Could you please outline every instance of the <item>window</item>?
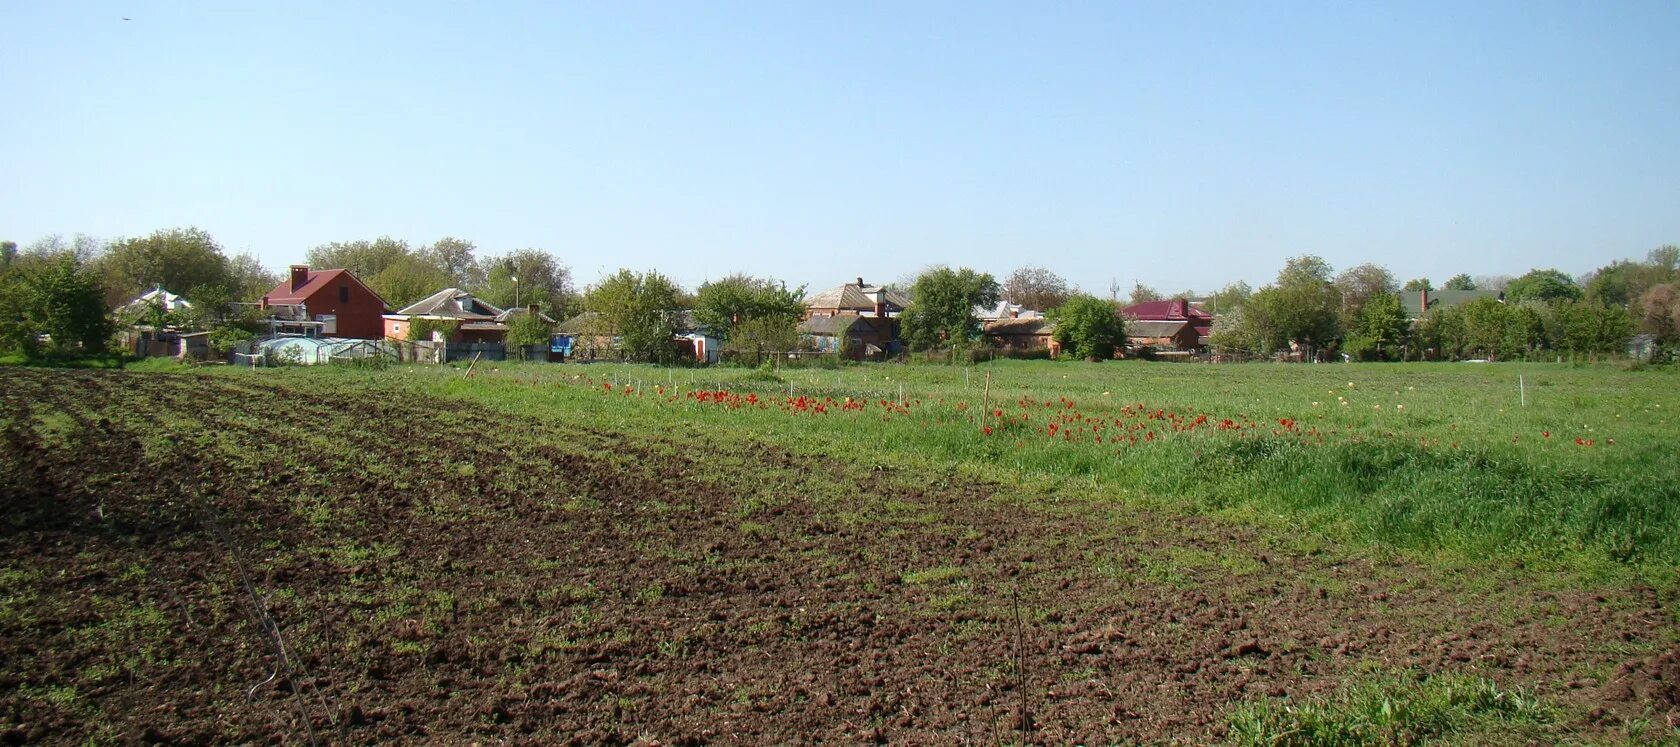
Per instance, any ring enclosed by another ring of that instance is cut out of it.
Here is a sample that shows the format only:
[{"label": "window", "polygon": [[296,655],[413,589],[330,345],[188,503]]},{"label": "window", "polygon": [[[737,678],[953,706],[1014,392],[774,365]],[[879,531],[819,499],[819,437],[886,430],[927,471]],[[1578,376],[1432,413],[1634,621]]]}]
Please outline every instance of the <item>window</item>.
[{"label": "window", "polygon": [[345,303],[349,301],[349,290],[347,285],[341,285],[339,289],[339,303]]}]

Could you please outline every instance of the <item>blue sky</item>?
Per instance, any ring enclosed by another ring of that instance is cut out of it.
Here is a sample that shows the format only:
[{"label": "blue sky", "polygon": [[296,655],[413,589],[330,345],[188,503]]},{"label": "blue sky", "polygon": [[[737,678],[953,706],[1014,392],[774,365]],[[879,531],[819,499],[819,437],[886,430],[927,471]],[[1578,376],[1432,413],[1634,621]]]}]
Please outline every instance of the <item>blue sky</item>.
[{"label": "blue sky", "polygon": [[1405,277],[1519,273],[1551,265],[1576,274],[1680,239],[1680,2],[1078,3],[615,3],[63,2],[0,2],[0,148],[0,237],[27,243],[50,232],[115,238],[193,224],[278,269],[319,243],[389,235],[421,244],[448,234],[476,241],[482,257],[529,246],[556,253],[584,284],[619,267],[656,268],[689,286],[737,270],[821,288],[855,277],[892,281],[929,264],[967,265],[1002,277],[1023,264],[1043,264],[1096,294],[1138,280],[1166,291],[1268,281],[1291,255],[1320,254],[1338,268],[1373,260]]}]

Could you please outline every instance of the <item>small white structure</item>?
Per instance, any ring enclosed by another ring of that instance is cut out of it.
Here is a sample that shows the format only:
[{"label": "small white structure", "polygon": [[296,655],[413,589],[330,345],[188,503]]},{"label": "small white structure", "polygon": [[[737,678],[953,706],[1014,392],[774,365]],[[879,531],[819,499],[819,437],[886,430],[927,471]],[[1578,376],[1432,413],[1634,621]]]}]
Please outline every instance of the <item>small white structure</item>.
[{"label": "small white structure", "polygon": [[151,307],[161,307],[165,313],[171,313],[192,308],[192,304],[183,297],[169,292],[159,287],[145,293],[119,307],[119,314],[140,313]]}]

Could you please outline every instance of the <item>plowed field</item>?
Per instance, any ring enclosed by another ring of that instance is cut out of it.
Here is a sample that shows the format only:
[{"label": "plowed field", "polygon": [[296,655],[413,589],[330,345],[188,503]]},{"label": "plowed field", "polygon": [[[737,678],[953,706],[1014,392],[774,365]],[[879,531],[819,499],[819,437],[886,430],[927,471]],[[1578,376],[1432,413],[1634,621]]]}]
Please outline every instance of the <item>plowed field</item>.
[{"label": "plowed field", "polygon": [[6,528],[0,538],[0,732],[9,743],[157,742],[768,743],[1219,742],[1235,705],[1280,696],[1308,702],[1351,682],[1395,672],[1476,674],[1555,706],[1551,722],[1511,728],[1516,743],[1614,736],[1642,718],[1663,734],[1677,718],[1673,602],[1668,591],[1637,587],[1585,589],[1518,573],[1444,569],[1230,525],[871,460],[876,443],[832,456],[792,453],[770,443],[715,440],[699,428],[650,435],[610,429],[582,409],[565,422],[520,418],[379,383],[332,391],[241,377],[0,370],[0,467]]}]

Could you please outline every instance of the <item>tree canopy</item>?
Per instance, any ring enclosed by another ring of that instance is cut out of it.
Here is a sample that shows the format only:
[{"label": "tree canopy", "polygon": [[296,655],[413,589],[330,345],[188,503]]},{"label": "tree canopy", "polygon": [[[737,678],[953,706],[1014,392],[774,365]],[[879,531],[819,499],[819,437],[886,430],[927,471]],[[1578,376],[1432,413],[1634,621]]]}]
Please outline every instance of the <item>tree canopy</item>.
[{"label": "tree canopy", "polygon": [[485,262],[485,285],[478,293],[490,303],[506,308],[536,304],[557,319],[567,318],[575,311],[576,301],[569,267],[552,254],[538,249],[520,249]]},{"label": "tree canopy", "polygon": [[1583,297],[1582,291],[1573,278],[1556,269],[1536,269],[1511,281],[1505,289],[1508,301],[1523,301],[1532,300],[1545,302],[1563,300],[1577,300]]},{"label": "tree canopy", "polygon": [[1391,295],[1399,291],[1399,285],[1392,273],[1382,266],[1372,263],[1366,263],[1349,268],[1336,276],[1335,284],[1342,297],[1343,313],[1350,317],[1358,314],[1362,307],[1372,298],[1383,295]]},{"label": "tree canopy", "polygon": [[1084,294],[1076,294],[1049,315],[1056,325],[1052,337],[1061,347],[1063,354],[1071,357],[1104,360],[1113,357],[1115,351],[1123,347],[1126,341],[1125,322],[1116,303]]},{"label": "tree canopy", "polygon": [[[0,273],[0,348],[34,357],[44,352],[56,355],[103,352],[112,327],[104,299],[105,293],[100,277],[91,266],[78,260],[73,252],[65,251],[51,256],[32,256],[12,261]],[[41,336],[48,336],[47,349],[41,347]]]},{"label": "tree canopy", "polygon": [[1044,311],[1059,307],[1069,298],[1071,292],[1067,282],[1063,277],[1046,268],[1039,266],[1025,266],[1012,271],[1001,287],[1001,298],[1028,309]]},{"label": "tree canopy", "polygon": [[98,262],[113,305],[130,299],[155,287],[160,287],[191,299],[197,299],[208,294],[220,298],[231,297],[236,283],[229,263],[220,245],[206,232],[195,227],[159,230],[145,237],[122,239],[112,242]]},{"label": "tree canopy", "polygon": [[653,270],[638,274],[628,269],[621,269],[590,288],[584,296],[583,304],[586,309],[598,313],[603,329],[593,331],[599,335],[617,335],[627,356],[636,360],[660,362],[669,360],[673,352],[672,339],[681,310],[682,290],[667,277]]},{"label": "tree canopy", "polygon": [[913,304],[903,313],[903,337],[914,349],[923,350],[941,347],[966,345],[979,334],[978,321],[973,314],[973,307],[994,307],[1001,298],[1001,287],[991,275],[964,268],[935,267],[923,272],[912,287]]},{"label": "tree canopy", "polygon": [[1477,289],[1477,285],[1473,278],[1467,274],[1461,273],[1448,279],[1443,286],[1445,290],[1468,291],[1472,291]]},{"label": "tree canopy", "polygon": [[804,287],[788,290],[784,283],[766,278],[758,278],[743,274],[734,274],[718,280],[701,284],[695,299],[694,310],[697,323],[721,335],[728,350],[762,352],[791,349],[797,341],[796,329],[804,310]]}]

